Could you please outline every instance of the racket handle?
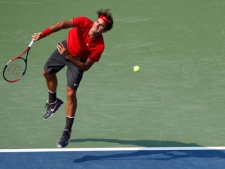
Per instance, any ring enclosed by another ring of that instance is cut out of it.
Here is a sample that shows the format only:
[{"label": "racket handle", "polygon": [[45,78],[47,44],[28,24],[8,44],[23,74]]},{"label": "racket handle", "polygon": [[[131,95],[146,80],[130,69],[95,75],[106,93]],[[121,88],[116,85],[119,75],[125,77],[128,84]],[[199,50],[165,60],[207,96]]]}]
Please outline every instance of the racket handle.
[{"label": "racket handle", "polygon": [[34,43],[34,41],[31,41],[28,47],[31,48]]}]

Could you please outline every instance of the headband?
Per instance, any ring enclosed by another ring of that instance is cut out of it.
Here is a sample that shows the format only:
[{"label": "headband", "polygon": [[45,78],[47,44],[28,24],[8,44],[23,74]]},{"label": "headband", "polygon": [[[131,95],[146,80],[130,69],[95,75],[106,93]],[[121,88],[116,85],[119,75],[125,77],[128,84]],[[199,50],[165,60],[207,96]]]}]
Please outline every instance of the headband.
[{"label": "headband", "polygon": [[106,16],[102,15],[98,17],[100,18],[107,24],[108,24],[108,20]]}]

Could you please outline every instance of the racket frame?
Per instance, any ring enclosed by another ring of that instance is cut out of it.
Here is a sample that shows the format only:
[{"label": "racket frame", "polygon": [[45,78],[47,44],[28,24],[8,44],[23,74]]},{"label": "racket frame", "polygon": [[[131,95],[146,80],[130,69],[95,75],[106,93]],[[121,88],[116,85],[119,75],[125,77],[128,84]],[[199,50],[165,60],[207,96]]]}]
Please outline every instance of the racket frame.
[{"label": "racket frame", "polygon": [[[13,58],[8,61],[5,66],[3,70],[3,77],[6,81],[11,83],[19,81],[25,74],[27,69],[27,60],[29,52],[31,48],[34,43],[34,41],[31,41],[27,48],[20,54]],[[5,77],[5,73],[6,69],[10,63],[14,61],[15,60],[17,59],[22,59],[25,63],[25,68],[21,76],[13,80],[10,80]],[[26,57],[25,58],[21,57],[26,53]]]}]

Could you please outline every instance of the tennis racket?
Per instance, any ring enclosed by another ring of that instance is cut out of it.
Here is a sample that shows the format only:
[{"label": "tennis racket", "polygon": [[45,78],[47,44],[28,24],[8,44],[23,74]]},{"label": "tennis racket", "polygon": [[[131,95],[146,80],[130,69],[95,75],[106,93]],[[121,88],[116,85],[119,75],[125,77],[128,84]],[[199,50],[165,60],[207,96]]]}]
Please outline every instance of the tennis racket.
[{"label": "tennis racket", "polygon": [[29,52],[31,48],[34,43],[34,41],[31,41],[29,45],[22,53],[8,61],[3,70],[3,77],[7,82],[11,82],[11,83],[19,81],[24,75],[26,73],[27,67],[27,60]]}]

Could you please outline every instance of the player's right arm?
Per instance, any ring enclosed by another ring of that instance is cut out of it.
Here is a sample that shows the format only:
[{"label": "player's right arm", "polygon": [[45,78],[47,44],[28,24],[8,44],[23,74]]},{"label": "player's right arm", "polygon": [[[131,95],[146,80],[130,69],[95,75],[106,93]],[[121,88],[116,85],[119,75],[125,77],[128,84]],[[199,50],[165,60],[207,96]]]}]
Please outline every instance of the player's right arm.
[{"label": "player's right arm", "polygon": [[32,35],[32,39],[33,41],[37,41],[51,34],[52,33],[59,31],[59,30],[64,29],[71,28],[73,25],[73,20],[71,19],[72,20],[68,20],[62,21],[52,25],[41,32],[37,33],[35,33]]}]

